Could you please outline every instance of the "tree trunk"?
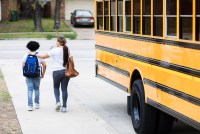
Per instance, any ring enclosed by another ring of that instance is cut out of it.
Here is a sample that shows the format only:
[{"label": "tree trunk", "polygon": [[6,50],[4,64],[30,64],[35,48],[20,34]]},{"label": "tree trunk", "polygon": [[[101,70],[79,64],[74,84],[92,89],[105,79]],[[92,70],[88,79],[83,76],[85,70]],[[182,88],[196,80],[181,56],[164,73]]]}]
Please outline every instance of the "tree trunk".
[{"label": "tree trunk", "polygon": [[42,32],[42,28],[41,17],[41,10],[42,8],[38,1],[37,0],[36,4],[34,18],[35,30],[38,32]]},{"label": "tree trunk", "polygon": [[60,28],[60,16],[61,4],[62,0],[56,0],[55,14],[54,21],[54,29],[56,29]]}]

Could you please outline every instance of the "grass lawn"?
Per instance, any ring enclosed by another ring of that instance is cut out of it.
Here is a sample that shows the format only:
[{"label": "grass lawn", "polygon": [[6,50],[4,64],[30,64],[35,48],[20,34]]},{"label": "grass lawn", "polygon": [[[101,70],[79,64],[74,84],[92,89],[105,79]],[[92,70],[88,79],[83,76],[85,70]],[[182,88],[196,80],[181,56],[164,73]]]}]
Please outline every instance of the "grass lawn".
[{"label": "grass lawn", "polygon": [[53,33],[49,32],[47,33],[37,32],[33,32],[31,33],[19,33],[15,34],[14,32],[14,34],[12,33],[0,34],[0,40],[3,39],[8,39],[23,38],[44,38],[49,39],[56,38],[60,36],[62,36],[66,38],[75,39],[77,36],[77,34],[73,32],[71,33],[62,33],[58,34],[51,32]]},{"label": "grass lawn", "polygon": [[[14,22],[0,22],[0,39],[4,39],[21,38],[45,38],[49,39],[54,38],[58,36],[53,28],[54,24],[54,20],[52,19],[42,19],[42,22],[43,32],[35,32],[34,27],[34,25],[33,20],[29,19],[31,20],[21,20]],[[59,36],[63,36],[67,38],[70,38],[75,39],[77,35],[77,34],[73,32],[71,28],[62,20],[61,22],[61,26],[58,31],[58,32],[66,32],[66,33],[61,33],[59,35]],[[30,32],[28,33],[23,33],[24,32]],[[72,33],[67,33],[68,32],[70,32]],[[21,31],[22,33],[20,33]]]},{"label": "grass lawn", "polygon": [[[0,22],[0,33],[8,33],[25,32],[35,32],[34,27],[34,25],[33,20],[29,19],[31,20],[21,20],[14,22]],[[55,32],[55,30],[53,28],[54,24],[54,20],[52,19],[42,19],[43,32]],[[62,32],[72,32],[72,31],[68,25],[67,26],[65,22],[63,21],[65,20],[61,21],[61,28],[57,31]]]},{"label": "grass lawn", "polygon": [[0,101],[6,102],[4,101],[10,101],[11,99],[11,97],[7,89],[6,83],[5,83],[3,75],[0,69]]}]

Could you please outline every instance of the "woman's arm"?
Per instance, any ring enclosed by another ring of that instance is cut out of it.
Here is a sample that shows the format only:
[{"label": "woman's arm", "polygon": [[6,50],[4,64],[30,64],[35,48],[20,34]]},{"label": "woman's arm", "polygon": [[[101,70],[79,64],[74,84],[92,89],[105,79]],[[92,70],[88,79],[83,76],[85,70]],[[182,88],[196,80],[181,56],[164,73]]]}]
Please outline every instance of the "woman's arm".
[{"label": "woman's arm", "polygon": [[46,62],[44,60],[42,63],[43,69],[42,73],[42,77],[43,79],[46,71]]},{"label": "woman's arm", "polygon": [[36,56],[39,58],[44,59],[49,58],[49,55],[47,54],[37,54]]},{"label": "woman's arm", "polygon": [[24,67],[25,63],[26,62],[22,62],[22,67]]},{"label": "woman's arm", "polygon": [[34,55],[35,55],[39,58],[44,59],[51,57],[47,54],[35,54],[35,52],[29,52],[29,54]]}]

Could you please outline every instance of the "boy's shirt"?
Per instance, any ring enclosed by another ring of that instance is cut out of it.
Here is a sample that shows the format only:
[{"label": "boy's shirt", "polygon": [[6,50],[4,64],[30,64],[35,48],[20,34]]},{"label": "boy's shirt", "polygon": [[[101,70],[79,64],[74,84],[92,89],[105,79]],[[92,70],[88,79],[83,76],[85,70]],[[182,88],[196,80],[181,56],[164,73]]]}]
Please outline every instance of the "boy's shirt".
[{"label": "boy's shirt", "polygon": [[[36,59],[38,59],[38,63],[41,69],[42,72],[42,62],[44,62],[44,59],[38,58]],[[21,61],[25,63],[28,55],[30,54],[28,53],[24,55],[22,59],[23,60]],[[39,54],[39,53],[38,52],[38,54]]]}]

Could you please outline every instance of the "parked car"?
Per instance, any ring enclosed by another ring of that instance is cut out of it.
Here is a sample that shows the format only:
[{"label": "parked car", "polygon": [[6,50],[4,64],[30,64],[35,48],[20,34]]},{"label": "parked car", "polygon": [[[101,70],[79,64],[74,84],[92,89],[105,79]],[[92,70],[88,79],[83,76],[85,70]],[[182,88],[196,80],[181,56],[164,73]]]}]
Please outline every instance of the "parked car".
[{"label": "parked car", "polygon": [[94,27],[94,19],[93,15],[90,10],[76,10],[72,13],[71,14],[71,24],[75,27],[79,25],[86,26],[90,26]]}]

